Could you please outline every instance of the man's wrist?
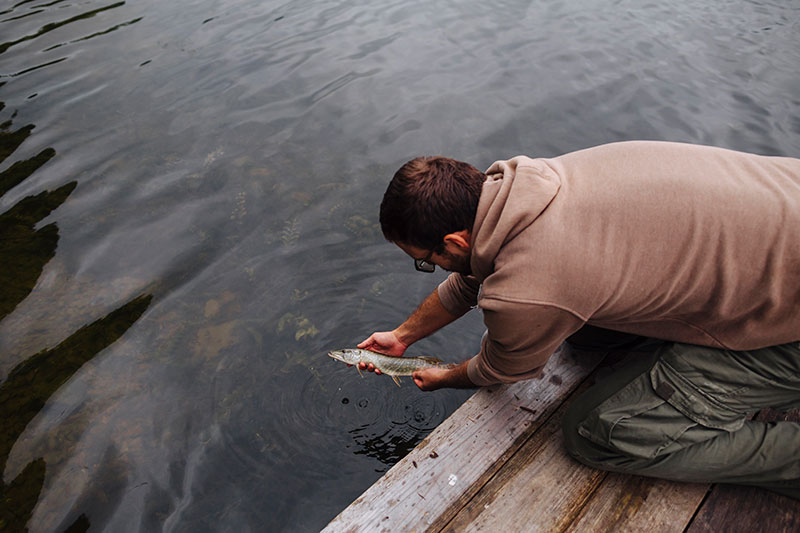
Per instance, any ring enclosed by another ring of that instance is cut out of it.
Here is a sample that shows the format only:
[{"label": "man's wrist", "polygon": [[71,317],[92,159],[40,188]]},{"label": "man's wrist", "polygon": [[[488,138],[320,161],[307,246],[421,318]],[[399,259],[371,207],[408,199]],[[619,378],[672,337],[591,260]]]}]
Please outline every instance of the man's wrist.
[{"label": "man's wrist", "polygon": [[443,386],[451,388],[473,388],[478,386],[470,380],[467,371],[467,365],[468,361],[464,361],[450,370],[443,381]]},{"label": "man's wrist", "polygon": [[399,326],[399,327],[392,331],[393,334],[399,343],[400,342],[406,348],[412,344],[417,340],[403,325]]}]

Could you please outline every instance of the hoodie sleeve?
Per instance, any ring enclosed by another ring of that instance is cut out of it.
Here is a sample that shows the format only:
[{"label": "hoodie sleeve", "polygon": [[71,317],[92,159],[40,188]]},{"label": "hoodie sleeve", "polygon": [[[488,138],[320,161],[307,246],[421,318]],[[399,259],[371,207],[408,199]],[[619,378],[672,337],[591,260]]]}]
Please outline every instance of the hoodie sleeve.
[{"label": "hoodie sleeve", "polygon": [[520,304],[485,298],[481,303],[484,313],[484,321],[488,330],[482,341],[481,351],[469,361],[467,370],[469,379],[476,385],[485,386],[501,382],[509,383],[540,376],[543,367],[551,355],[565,339],[584,325],[584,320],[569,312],[552,306],[535,304]]},{"label": "hoodie sleeve", "polygon": [[464,314],[477,304],[478,293],[480,288],[480,283],[475,277],[462,275],[457,273],[451,273],[438,287],[438,292],[441,303],[447,311],[456,316],[460,316]]}]

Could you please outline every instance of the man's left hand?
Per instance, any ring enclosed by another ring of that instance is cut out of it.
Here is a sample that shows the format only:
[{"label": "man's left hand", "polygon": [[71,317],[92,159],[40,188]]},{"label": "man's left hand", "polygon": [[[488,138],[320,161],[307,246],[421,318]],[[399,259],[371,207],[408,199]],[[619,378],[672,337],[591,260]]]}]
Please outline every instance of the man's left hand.
[{"label": "man's left hand", "polygon": [[428,369],[419,370],[413,373],[412,377],[416,385],[423,391],[433,391],[445,386],[446,378],[449,370],[445,369],[431,368],[426,368]]},{"label": "man's left hand", "polygon": [[433,391],[438,389],[447,387],[452,388],[471,388],[476,386],[469,379],[467,375],[467,361],[465,361],[453,368],[446,369],[440,368],[428,368],[417,371],[413,373],[412,377],[416,385],[423,391]]}]

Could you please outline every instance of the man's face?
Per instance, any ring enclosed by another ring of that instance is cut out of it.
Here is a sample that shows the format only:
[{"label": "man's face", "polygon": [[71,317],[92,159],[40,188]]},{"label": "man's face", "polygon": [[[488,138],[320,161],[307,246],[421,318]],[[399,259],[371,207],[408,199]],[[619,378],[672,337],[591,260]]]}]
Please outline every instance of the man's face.
[{"label": "man's face", "polygon": [[445,242],[442,254],[434,253],[425,249],[401,243],[394,243],[399,247],[408,255],[414,259],[423,259],[447,271],[459,273],[465,275],[471,275],[470,258],[470,253],[469,249],[464,249],[449,242]]}]

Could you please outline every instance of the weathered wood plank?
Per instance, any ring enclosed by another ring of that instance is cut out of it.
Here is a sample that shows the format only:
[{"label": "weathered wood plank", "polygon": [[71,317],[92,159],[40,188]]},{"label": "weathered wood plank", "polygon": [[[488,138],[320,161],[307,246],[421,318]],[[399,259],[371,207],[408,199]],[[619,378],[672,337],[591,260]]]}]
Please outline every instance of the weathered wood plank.
[{"label": "weathered wood plank", "polygon": [[421,532],[438,520],[448,521],[547,418],[599,362],[600,356],[577,356],[564,346],[547,364],[543,379],[522,382],[507,386],[485,388],[479,391],[446,420],[409,454],[391,469],[376,483],[333,520],[323,531],[328,532],[390,531]]},{"label": "weathered wood plank", "polygon": [[581,465],[568,456],[564,448],[561,424],[566,406],[565,402],[546,423],[528,439],[518,451],[503,467],[451,521],[444,530],[449,532],[508,531],[562,531],[571,524],[607,474]]},{"label": "weathered wood plank", "polygon": [[687,533],[715,532],[738,533],[767,532],[772,533],[797,533],[800,529],[800,501],[761,488],[731,485],[716,485],[687,530]]},{"label": "weathered wood plank", "polygon": [[708,492],[710,484],[698,484],[678,483],[646,477],[609,473],[595,492],[576,520],[565,530],[570,533],[588,533],[622,531],[633,532],[682,532],[690,522],[694,514]]},{"label": "weathered wood plank", "polygon": [[[763,489],[754,487],[723,485],[716,485],[688,528],[687,533],[713,532],[722,531],[733,533],[750,533],[755,531],[776,532],[800,532],[800,501]],[[800,411],[781,413],[771,410],[763,410],[755,419],[765,421],[773,421],[782,420],[800,422]]]}]

